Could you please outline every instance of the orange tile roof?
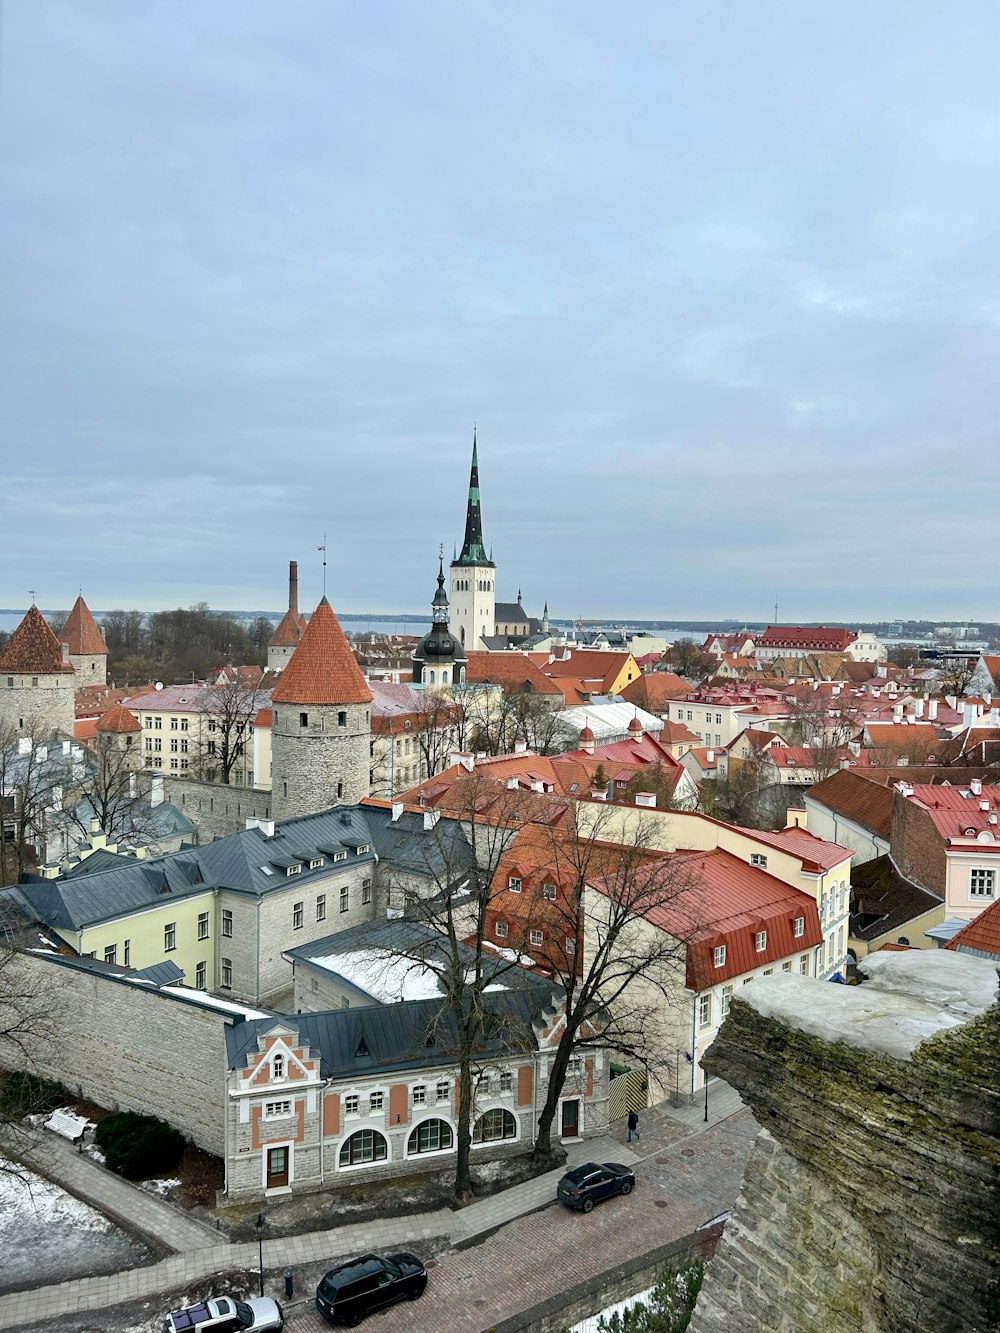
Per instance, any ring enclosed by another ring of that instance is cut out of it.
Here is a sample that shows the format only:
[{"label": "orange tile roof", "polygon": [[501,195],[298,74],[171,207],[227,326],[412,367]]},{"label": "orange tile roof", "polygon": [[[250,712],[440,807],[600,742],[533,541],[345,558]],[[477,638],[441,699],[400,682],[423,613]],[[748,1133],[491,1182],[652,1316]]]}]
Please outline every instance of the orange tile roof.
[{"label": "orange tile roof", "polygon": [[108,650],[100,630],[81,594],[76,600],[58,637],[59,643],[67,645],[70,653],[74,655],[108,655]]},{"label": "orange tile roof", "polygon": [[545,695],[555,695],[561,692],[558,686],[539,670],[528,654],[516,652],[498,652],[470,651],[467,656],[466,680],[470,683],[484,683],[494,684],[508,690],[521,690],[529,683],[533,693]]},{"label": "orange tile roof", "polygon": [[959,931],[943,948],[960,952],[969,952],[1000,960],[1000,899],[987,906],[982,912]]},{"label": "orange tile roof", "polygon": [[593,683],[600,682],[600,692],[606,693],[632,658],[630,652],[579,649],[571,652],[568,658],[548,662],[543,669],[548,677],[571,677],[576,680],[591,683],[589,687],[593,693]]},{"label": "orange tile roof", "polygon": [[96,731],[103,733],[121,733],[142,732],[142,725],[134,715],[119,702],[111,706],[97,722]]},{"label": "orange tile roof", "polygon": [[328,600],[324,595],[272,692],[272,702],[321,705],[371,703],[372,694]]},{"label": "orange tile roof", "polygon": [[72,664],[63,660],[59,641],[37,607],[33,605],[16,628],[0,656],[0,671],[28,675],[75,674]]},{"label": "orange tile roof", "polygon": [[301,639],[307,623],[305,617],[289,609],[285,613],[268,642],[268,647],[296,647]]},{"label": "orange tile roof", "polygon": [[74,722],[73,731],[74,739],[82,741],[93,741],[96,737],[97,726],[99,719],[91,717],[92,718],[76,719]]}]

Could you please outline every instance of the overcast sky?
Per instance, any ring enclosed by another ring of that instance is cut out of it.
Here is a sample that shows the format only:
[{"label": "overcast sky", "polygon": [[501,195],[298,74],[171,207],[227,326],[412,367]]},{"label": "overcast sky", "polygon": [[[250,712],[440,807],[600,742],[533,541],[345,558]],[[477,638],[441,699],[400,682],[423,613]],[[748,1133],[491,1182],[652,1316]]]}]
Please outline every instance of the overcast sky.
[{"label": "overcast sky", "polygon": [[320,596],[319,544],[327,531],[330,599],[337,610],[422,611],[433,594],[437,544],[461,542],[473,422],[478,420],[485,537],[498,562],[498,595],[561,615],[769,617],[777,596],[782,620],[918,615],[998,619],[1000,300],[1000,5],[957,0],[607,3],[603,0],[316,1],[6,0],[0,41],[0,362],[2,421],[0,605],[68,606],[81,585],[91,607],[282,607],[288,558],[299,558],[303,604]]}]

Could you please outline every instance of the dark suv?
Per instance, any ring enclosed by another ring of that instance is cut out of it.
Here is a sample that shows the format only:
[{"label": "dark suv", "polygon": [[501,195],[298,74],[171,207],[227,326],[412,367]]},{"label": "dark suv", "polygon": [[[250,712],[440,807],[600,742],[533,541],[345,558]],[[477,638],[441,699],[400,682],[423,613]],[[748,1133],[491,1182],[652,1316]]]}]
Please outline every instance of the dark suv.
[{"label": "dark suv", "polygon": [[410,1253],[398,1253],[384,1257],[368,1254],[330,1270],[321,1281],[316,1292],[316,1305],[321,1314],[333,1323],[356,1325],[368,1314],[404,1299],[415,1300],[423,1294],[427,1283],[427,1273],[423,1262]]},{"label": "dark suv", "polygon": [[635,1177],[630,1167],[617,1163],[598,1164],[590,1162],[573,1169],[561,1178],[557,1187],[557,1199],[572,1208],[587,1212],[591,1211],[595,1203],[616,1194],[629,1195],[634,1187]]}]

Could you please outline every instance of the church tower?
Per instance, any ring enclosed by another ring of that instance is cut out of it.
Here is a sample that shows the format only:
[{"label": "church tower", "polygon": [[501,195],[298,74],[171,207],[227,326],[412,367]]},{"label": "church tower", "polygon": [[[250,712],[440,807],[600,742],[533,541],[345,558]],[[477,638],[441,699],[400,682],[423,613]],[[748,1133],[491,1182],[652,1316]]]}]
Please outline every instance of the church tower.
[{"label": "church tower", "polygon": [[467,663],[466,654],[461,644],[449,628],[449,605],[443,572],[443,551],[440,557],[436,591],[432,600],[432,626],[413,652],[413,683],[433,687],[464,683]]},{"label": "church tower", "polygon": [[451,563],[450,625],[452,633],[466,651],[486,648],[483,638],[495,635],[495,564],[487,555],[483,537],[478,468],[477,441],[475,430],[474,436],[464,541],[461,552]]},{"label": "church tower", "polygon": [[371,692],[329,602],[324,596],[307,624],[272,693],[272,814],[279,820],[311,813],[341,803],[354,804],[369,794],[371,766]]}]

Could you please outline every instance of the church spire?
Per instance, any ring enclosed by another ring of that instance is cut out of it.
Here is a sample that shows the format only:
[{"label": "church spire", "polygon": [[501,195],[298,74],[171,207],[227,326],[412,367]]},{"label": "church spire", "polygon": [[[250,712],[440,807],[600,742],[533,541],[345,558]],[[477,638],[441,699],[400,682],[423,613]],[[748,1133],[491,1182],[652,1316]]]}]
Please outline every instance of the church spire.
[{"label": "church spire", "polygon": [[461,553],[453,563],[462,566],[490,566],[494,562],[487,556],[483,537],[478,467],[477,432],[474,427],[473,447],[464,542]]},{"label": "church spire", "polygon": [[439,549],[439,572],[437,578],[437,588],[432,601],[432,621],[435,625],[439,624],[447,626],[449,621],[449,604],[447,594],[445,590],[445,580],[443,572],[443,557],[444,549],[442,545]]}]

